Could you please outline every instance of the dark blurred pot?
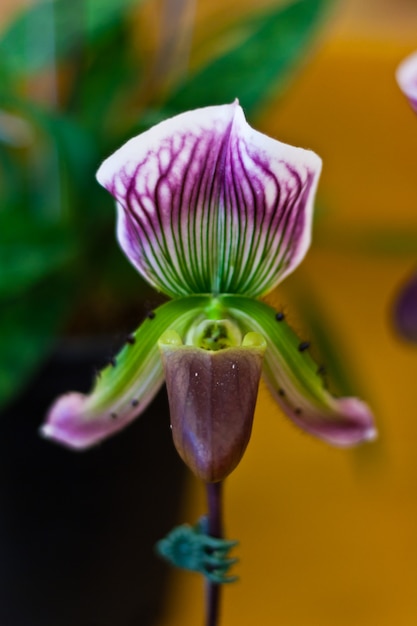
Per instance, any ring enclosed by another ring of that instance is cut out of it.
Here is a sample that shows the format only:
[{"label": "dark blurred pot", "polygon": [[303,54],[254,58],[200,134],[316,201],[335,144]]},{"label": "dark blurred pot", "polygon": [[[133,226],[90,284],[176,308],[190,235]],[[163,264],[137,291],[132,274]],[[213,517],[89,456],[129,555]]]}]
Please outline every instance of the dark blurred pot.
[{"label": "dark blurred pot", "polygon": [[0,426],[0,626],[147,626],[154,623],[163,602],[167,579],[167,566],[154,555],[154,544],[177,523],[176,517],[185,470],[173,447],[169,426],[168,408],[165,393],[161,393],[144,415],[123,432],[100,446],[82,453],[73,452],[40,438],[37,431],[48,407],[57,394],[71,390],[88,391],[95,366],[100,365],[110,354],[109,343],[70,341],[58,349],[24,394],[3,412]]}]

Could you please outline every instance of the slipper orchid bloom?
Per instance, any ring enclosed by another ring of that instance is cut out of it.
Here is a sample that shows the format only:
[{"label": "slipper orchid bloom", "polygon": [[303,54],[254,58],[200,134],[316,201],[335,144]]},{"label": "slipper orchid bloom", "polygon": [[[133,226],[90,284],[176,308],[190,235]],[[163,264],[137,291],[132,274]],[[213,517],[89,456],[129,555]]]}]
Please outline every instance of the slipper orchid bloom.
[{"label": "slipper orchid bloom", "polygon": [[42,431],[44,435],[73,448],[86,448],[121,430],[144,410],[166,379],[174,442],[181,457],[198,476],[208,482],[220,481],[235,468],[248,444],[261,371],[283,412],[304,430],[336,446],[350,446],[375,437],[375,429],[369,408],[356,398],[335,398],[329,394],[307,347],[289,327],[282,314],[260,300],[299,265],[310,245],[313,205],[322,160],[313,152],[280,143],[250,128],[237,101],[232,104],[199,109],[176,116],[131,139],[102,164],[96,178],[117,200],[119,244],[133,265],[152,286],[172,298],[145,320],[114,360],[99,376],[90,394],[68,393],[54,402]]},{"label": "slipper orchid bloom", "polygon": [[[417,341],[417,273],[414,273],[411,277],[405,284],[398,295],[394,308],[394,319],[397,330],[404,339],[416,343]],[[397,69],[396,76],[399,87],[408,99],[411,106],[417,114],[417,51],[404,59]]]}]

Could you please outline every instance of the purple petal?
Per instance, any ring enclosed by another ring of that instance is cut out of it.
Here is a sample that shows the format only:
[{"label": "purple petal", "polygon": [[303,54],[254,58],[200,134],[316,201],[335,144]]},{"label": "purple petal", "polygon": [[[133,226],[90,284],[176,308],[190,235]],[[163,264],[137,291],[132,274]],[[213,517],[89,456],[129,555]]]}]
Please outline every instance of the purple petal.
[{"label": "purple petal", "polygon": [[41,434],[73,449],[86,449],[99,443],[103,440],[115,434],[124,428],[144,410],[156,394],[163,382],[163,373],[161,372],[158,378],[148,392],[146,399],[142,397],[142,401],[136,409],[130,400],[130,409],[121,413],[116,413],[110,409],[98,412],[92,412],[88,410],[88,396],[75,392],[69,393],[58,398],[49,411],[47,421],[41,429]]},{"label": "purple petal", "polygon": [[121,247],[138,271],[156,288],[172,296],[194,293],[243,293],[254,296],[268,292],[300,263],[310,243],[313,202],[321,166],[321,159],[312,152],[280,143],[254,130],[247,124],[241,107],[236,102],[230,105],[209,107],[185,113],[163,122],[128,142],[102,164],[97,174],[98,181],[116,197],[118,209],[118,236]]},{"label": "purple petal", "polygon": [[332,445],[340,447],[350,447],[368,441],[372,441],[376,438],[377,434],[373,421],[373,416],[368,406],[360,400],[354,397],[334,398],[327,394],[326,407],[315,407],[308,405],[302,408],[303,403],[299,401],[297,407],[292,406],[294,399],[281,397],[278,390],[276,376],[267,376],[269,386],[276,400],[286,415],[298,426],[305,431],[323,440]]},{"label": "purple petal", "polygon": [[404,286],[398,296],[394,306],[394,320],[396,328],[399,334],[405,339],[412,342],[417,342],[417,272],[411,278]]},{"label": "purple petal", "polygon": [[413,109],[417,112],[417,52],[415,52],[404,59],[397,69],[396,78],[399,86],[408,99]]},{"label": "purple petal", "polygon": [[302,343],[282,317],[266,304],[249,298],[231,295],[222,297],[221,301],[239,323],[244,331],[252,330],[263,335],[267,342],[263,372],[270,389],[285,414],[302,429],[333,445],[345,447],[372,440],[376,437],[373,415],[366,404],[355,398],[334,398],[325,388],[318,368],[308,352],[308,344]]}]

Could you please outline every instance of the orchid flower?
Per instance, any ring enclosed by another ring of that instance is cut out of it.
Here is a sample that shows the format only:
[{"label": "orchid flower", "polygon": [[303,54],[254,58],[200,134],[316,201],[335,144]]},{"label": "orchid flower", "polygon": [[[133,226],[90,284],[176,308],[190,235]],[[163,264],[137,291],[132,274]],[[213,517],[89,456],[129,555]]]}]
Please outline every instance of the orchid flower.
[{"label": "orchid flower", "polygon": [[249,127],[237,101],[229,105],[207,107],[182,114],[165,121],[127,142],[101,165],[96,178],[116,198],[118,215],[117,236],[122,249],[136,269],[153,287],[171,298],[141,324],[113,361],[102,371],[89,395],[70,393],[59,398],[51,408],[42,433],[72,448],[86,448],[121,430],[142,413],[166,379],[174,442],[183,459],[199,477],[208,482],[221,480],[237,465],[248,443],[261,371],[281,410],[299,427],[335,446],[349,446],[374,438],[376,432],[369,407],[356,398],[334,398],[325,388],[320,371],[309,354],[307,341],[302,343],[287,323],[283,314],[259,299],[272,290],[300,264],[310,244],[314,198],[322,163],[315,153],[281,143]]},{"label": "orchid flower", "polygon": [[[396,300],[394,308],[394,319],[396,327],[402,337],[407,340],[417,343],[417,273],[413,273],[411,277],[402,288]],[[412,108],[417,114],[417,51],[404,59],[397,69],[396,76],[399,87],[408,99]]]}]

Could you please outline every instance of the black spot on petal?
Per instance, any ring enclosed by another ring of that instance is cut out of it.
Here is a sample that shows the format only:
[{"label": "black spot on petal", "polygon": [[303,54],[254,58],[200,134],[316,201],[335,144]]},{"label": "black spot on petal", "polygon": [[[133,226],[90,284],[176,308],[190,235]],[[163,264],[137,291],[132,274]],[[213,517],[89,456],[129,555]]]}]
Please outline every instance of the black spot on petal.
[{"label": "black spot on petal", "polygon": [[129,345],[134,345],[136,341],[135,335],[133,333],[129,335],[128,335],[126,339],[126,343],[131,344]]},{"label": "black spot on petal", "polygon": [[275,316],[275,319],[280,322],[285,320],[285,314],[282,312],[277,312]]},{"label": "black spot on petal", "polygon": [[155,318],[156,316],[155,312],[153,311],[149,311],[147,314],[147,318],[151,320]]},{"label": "black spot on petal", "polygon": [[137,407],[139,404],[139,400],[135,399],[132,399],[131,403],[132,407]]},{"label": "black spot on petal", "polygon": [[304,352],[306,350],[310,347],[310,342],[306,341],[299,343],[298,349],[300,352]]}]

